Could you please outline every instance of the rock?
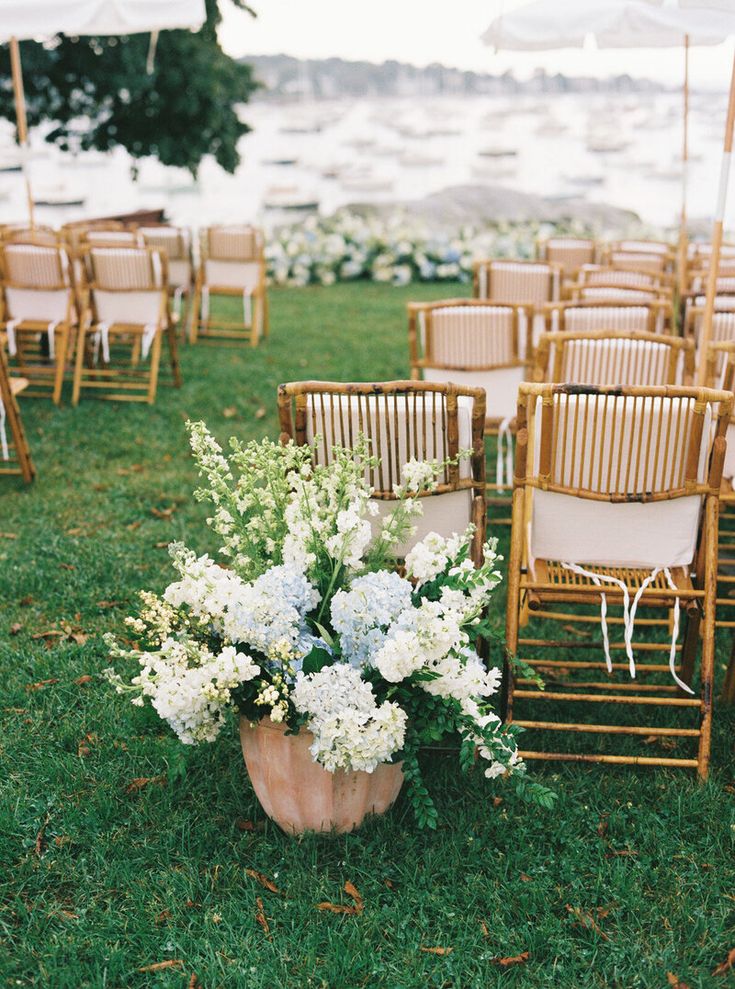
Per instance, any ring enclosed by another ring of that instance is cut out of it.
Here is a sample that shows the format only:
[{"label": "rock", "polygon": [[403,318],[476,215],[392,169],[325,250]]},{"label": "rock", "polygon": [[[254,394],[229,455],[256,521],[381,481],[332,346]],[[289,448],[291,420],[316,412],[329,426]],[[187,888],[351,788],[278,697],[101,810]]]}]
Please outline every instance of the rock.
[{"label": "rock", "polygon": [[362,215],[386,216],[399,210],[408,216],[451,231],[463,224],[478,225],[503,221],[517,223],[532,221],[543,222],[573,221],[596,229],[627,229],[642,222],[636,213],[604,203],[593,203],[579,197],[559,197],[535,195],[500,186],[478,185],[473,184],[448,187],[422,199],[371,204],[351,204],[346,208]]}]

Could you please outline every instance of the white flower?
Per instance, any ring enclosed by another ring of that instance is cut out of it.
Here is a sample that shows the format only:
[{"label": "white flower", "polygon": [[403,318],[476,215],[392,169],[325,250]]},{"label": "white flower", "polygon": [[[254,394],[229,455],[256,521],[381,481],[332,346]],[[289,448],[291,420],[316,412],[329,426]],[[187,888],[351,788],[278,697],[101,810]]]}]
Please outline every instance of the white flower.
[{"label": "white flower", "polygon": [[352,581],[348,591],[341,590],[336,593],[331,603],[331,620],[334,631],[339,635],[342,652],[345,658],[355,665],[367,663],[383,644],[387,629],[411,603],[412,585],[394,571],[380,571],[375,573],[369,573]]},{"label": "white flower", "polygon": [[338,769],[372,772],[379,764],[386,762],[403,747],[407,717],[398,704],[387,701],[377,706],[371,685],[364,681],[358,669],[346,664],[335,664],[310,675],[299,674],[292,694],[293,704],[299,712],[307,716],[307,727],[315,737],[310,749],[315,760],[332,772]]}]

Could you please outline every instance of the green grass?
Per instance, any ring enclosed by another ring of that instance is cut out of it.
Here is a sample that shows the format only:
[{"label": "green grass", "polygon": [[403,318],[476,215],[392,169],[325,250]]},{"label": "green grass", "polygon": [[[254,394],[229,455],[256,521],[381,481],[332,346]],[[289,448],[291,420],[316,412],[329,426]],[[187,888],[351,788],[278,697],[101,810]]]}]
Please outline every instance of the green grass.
[{"label": "green grass", "polygon": [[[506,787],[459,776],[453,760],[436,756],[426,772],[443,821],[437,833],[416,833],[406,802],[351,836],[288,838],[264,818],[246,778],[234,724],[213,747],[183,748],[151,713],[132,707],[95,676],[109,663],[100,635],[107,629],[120,632],[141,588],[162,589],[171,577],[165,543],[178,537],[203,553],[217,547],[191,494],[195,479],[183,427],[186,417],[205,418],[220,439],[278,434],[274,392],[278,382],[297,378],[384,379],[406,376],[405,301],[451,294],[447,286],[398,289],[370,284],[272,292],[273,338],[259,349],[184,348],[184,389],[161,388],[155,408],[84,401],[77,410],[29,400],[21,406],[39,475],[31,489],[5,479],[0,488],[0,659],[3,686],[0,712],[0,977],[3,985],[53,987],[187,987],[239,987],[517,987],[660,989],[671,971],[691,988],[735,985],[735,975],[710,975],[735,944],[735,805],[732,712],[716,711],[712,779],[702,787],[686,772],[533,765],[531,770],[560,794],[555,812],[527,808]],[[356,884],[366,903],[362,915],[342,916],[315,910],[319,901],[350,902],[342,890],[346,880]],[[266,892],[246,872],[250,867],[273,878],[282,893]],[[169,959],[182,959],[183,966],[141,974],[139,968]],[[530,953],[526,962],[502,970],[492,959]],[[255,920],[258,896],[269,920],[270,938]],[[63,627],[80,639],[33,636]],[[126,792],[132,779],[153,779],[135,792]],[[423,952],[422,947],[452,948],[444,955]],[[729,643],[722,641],[718,661],[720,671]]]}]

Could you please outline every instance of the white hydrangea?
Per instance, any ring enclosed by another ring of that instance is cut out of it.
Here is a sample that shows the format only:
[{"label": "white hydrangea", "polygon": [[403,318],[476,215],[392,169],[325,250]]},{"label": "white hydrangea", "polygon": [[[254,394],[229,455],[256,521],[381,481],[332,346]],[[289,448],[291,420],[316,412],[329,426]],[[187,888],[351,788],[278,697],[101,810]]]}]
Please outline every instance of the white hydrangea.
[{"label": "white hydrangea", "polygon": [[447,569],[451,560],[455,558],[465,544],[468,537],[467,533],[446,538],[435,532],[430,532],[420,541],[415,544],[406,556],[405,561],[406,572],[407,576],[415,581],[418,588],[435,579]]},{"label": "white hydrangea", "polygon": [[418,606],[404,610],[388,631],[384,644],[374,657],[373,662],[383,677],[390,682],[399,682],[425,666],[439,661],[451,651],[460,649],[467,641],[467,634],[462,628],[462,614],[456,611],[445,611],[440,602],[425,600]]},{"label": "white hydrangea", "polygon": [[373,772],[379,764],[387,762],[404,744],[407,716],[400,705],[387,701],[377,706],[371,685],[363,680],[360,670],[348,664],[335,664],[310,675],[299,674],[291,696],[296,710],[307,716],[307,727],[315,737],[310,749],[314,759],[330,772],[338,770]]},{"label": "white hydrangea", "polygon": [[334,596],[331,606],[331,623],[334,630],[339,636],[343,656],[354,665],[367,664],[383,645],[388,627],[411,605],[412,584],[394,571],[379,571],[359,577],[352,581],[349,590],[340,590]]},{"label": "white hydrangea", "polygon": [[218,653],[213,653],[204,646],[191,640],[167,638],[156,653],[144,653],[140,655],[141,673],[132,680],[132,686],[139,688],[143,697],[148,697],[152,705],[162,719],[168,722],[183,743],[188,744],[214,740],[219,733],[224,709],[229,705],[232,690],[259,675],[260,668],[251,657],[232,646],[226,646]]}]

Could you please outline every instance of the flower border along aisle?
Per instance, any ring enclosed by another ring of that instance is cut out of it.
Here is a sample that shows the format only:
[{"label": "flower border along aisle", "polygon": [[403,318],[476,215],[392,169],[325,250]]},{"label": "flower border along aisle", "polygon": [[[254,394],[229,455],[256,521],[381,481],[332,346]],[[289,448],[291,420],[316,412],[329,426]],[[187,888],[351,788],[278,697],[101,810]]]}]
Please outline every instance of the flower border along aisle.
[{"label": "flower border along aisle", "polygon": [[[516,747],[517,726],[503,726],[489,703],[500,687],[500,670],[486,668],[476,651],[481,637],[489,631],[484,615],[492,593],[500,581],[494,542],[486,544],[484,563],[476,569],[469,557],[473,528],[448,540],[432,532],[405,555],[405,577],[395,571],[396,550],[409,538],[421,509],[421,495],[433,490],[446,463],[409,461],[404,468],[394,510],[381,519],[365,472],[378,464],[362,437],[352,451],[335,447],[330,465],[314,466],[312,448],[267,441],[242,445],[235,439],[228,459],[202,423],[189,425],[194,456],[207,485],[195,495],[215,506],[210,524],[220,538],[228,569],[177,544],[170,548],[179,577],[160,597],[143,591],[141,616],[126,620],[140,641],[138,651],[123,650],[108,636],[114,657],[137,663],[138,672],[128,684],[114,669],[106,673],[119,692],[131,692],[136,705],[148,701],[185,744],[213,741],[221,731],[227,709],[234,706],[248,726],[266,722],[282,727],[281,741],[309,732],[309,756],[331,780],[323,808],[299,824],[298,816],[273,815],[286,830],[350,828],[362,820],[359,812],[348,820],[328,808],[346,774],[372,774],[401,762],[409,797],[419,825],[436,827],[436,810],[423,781],[418,760],[419,747],[458,733],[462,768],[469,769],[479,754],[489,778],[510,774],[522,796],[547,805],[554,799],[547,789],[528,780]],[[366,802],[361,812],[385,810],[396,794]],[[300,782],[294,778],[289,799],[297,799]],[[261,793],[268,782],[254,781]]]}]

